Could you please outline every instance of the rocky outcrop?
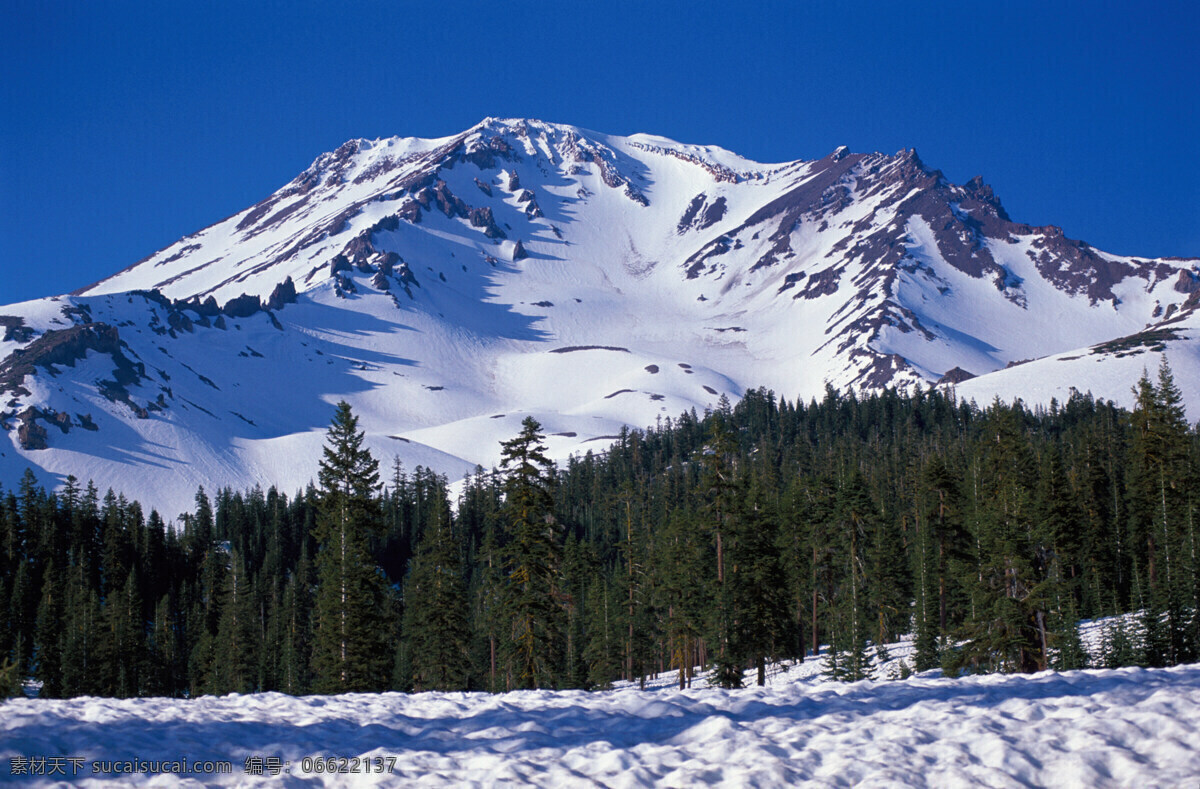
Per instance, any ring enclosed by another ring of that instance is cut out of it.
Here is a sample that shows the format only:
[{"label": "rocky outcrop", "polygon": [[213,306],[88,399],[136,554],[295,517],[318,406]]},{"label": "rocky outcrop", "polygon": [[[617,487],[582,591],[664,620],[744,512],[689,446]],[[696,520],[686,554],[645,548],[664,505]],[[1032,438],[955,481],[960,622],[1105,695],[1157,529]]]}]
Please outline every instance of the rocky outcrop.
[{"label": "rocky outcrop", "polygon": [[404,202],[396,215],[400,218],[412,224],[418,224],[421,222],[422,214],[420,206],[415,199],[409,199]]},{"label": "rocky outcrop", "polygon": [[59,366],[72,367],[90,351],[108,354],[124,359],[120,349],[120,341],[117,328],[104,323],[91,323],[60,330],[49,330],[25,348],[16,350],[0,364],[0,392],[17,392],[27,394],[22,385],[26,376],[35,374],[39,367],[53,374]]},{"label": "rocky outcrop", "polygon": [[35,409],[29,409],[18,417],[21,421],[18,427],[17,434],[19,445],[23,450],[40,450],[48,448],[47,431],[42,425],[38,424],[30,414]]},{"label": "rocky outcrop", "polygon": [[448,218],[459,217],[466,218],[468,214],[468,209],[465,203],[451,192],[446,182],[438,178],[432,187],[424,187],[413,196],[423,210],[429,210],[435,205]]},{"label": "rocky outcrop", "polygon": [[976,375],[957,366],[945,372],[941,378],[935,384],[939,386],[946,385],[955,385],[976,377]]},{"label": "rocky outcrop", "polygon": [[369,234],[362,234],[351,240],[343,250],[341,254],[361,273],[371,273],[374,269],[370,262],[371,257],[376,254],[376,250],[372,242]]},{"label": "rocky outcrop", "polygon": [[39,367],[50,375],[57,375],[60,367],[73,367],[91,351],[110,356],[114,364],[112,379],[98,381],[97,386],[101,394],[112,401],[126,404],[140,419],[148,416],[146,410],[132,401],[127,388],[146,378],[143,363],[131,361],[122,351],[122,344],[116,327],[103,323],[88,323],[66,329],[48,331],[24,349],[18,349],[0,364],[0,392],[28,396],[29,392],[23,385],[27,377],[38,374]]},{"label": "rocky outcrop", "polygon": [[517,202],[525,205],[524,211],[527,217],[531,218],[540,218],[544,216],[533,192],[527,188],[518,193]]},{"label": "rocky outcrop", "polygon": [[498,160],[509,161],[515,159],[515,153],[507,141],[501,136],[492,136],[474,142],[464,147],[456,158],[460,161],[467,162],[474,164],[481,170],[491,170],[497,168]]},{"label": "rocky outcrop", "polygon": [[330,262],[330,269],[329,273],[331,277],[337,277],[340,272],[347,272],[351,270],[352,266],[345,254],[337,254]]},{"label": "rocky outcrop", "polygon": [[471,208],[469,214],[469,221],[472,226],[483,229],[485,236],[491,239],[504,239],[508,237],[497,225],[490,207],[483,207],[481,208]]},{"label": "rocky outcrop", "polygon": [[689,204],[677,225],[676,231],[680,236],[689,230],[702,230],[708,228],[722,219],[726,212],[726,199],[722,196],[709,204],[706,193],[699,193]]},{"label": "rocky outcrop", "polygon": [[233,318],[246,318],[260,311],[262,307],[258,297],[246,294],[243,294],[230,300],[223,306],[222,311],[226,316]]},{"label": "rocky outcrop", "polygon": [[33,329],[25,325],[23,317],[15,316],[0,315],[0,328],[4,329],[3,335],[0,340],[21,343],[25,343],[32,339],[36,334]]},{"label": "rocky outcrop", "polygon": [[274,288],[267,301],[266,308],[273,311],[281,309],[285,305],[297,302],[297,294],[295,286],[290,276]]},{"label": "rocky outcrop", "polygon": [[1188,294],[1193,294],[1200,290],[1200,274],[1194,271],[1180,270],[1173,287],[1177,292]]},{"label": "rocky outcrop", "polygon": [[334,285],[335,295],[340,298],[346,298],[350,294],[354,294],[358,292],[353,280],[348,277],[340,274],[334,277]]}]

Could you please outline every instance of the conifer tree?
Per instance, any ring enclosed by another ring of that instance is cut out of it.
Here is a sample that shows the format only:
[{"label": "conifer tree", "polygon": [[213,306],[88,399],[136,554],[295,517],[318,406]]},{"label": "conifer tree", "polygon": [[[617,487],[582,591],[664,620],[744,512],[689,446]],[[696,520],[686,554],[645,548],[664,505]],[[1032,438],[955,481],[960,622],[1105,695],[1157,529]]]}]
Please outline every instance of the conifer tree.
[{"label": "conifer tree", "polygon": [[318,582],[315,602],[314,665],[316,689],[323,692],[371,691],[384,689],[391,666],[391,638],[393,627],[385,601],[386,594],[382,574],[369,553],[369,539],[380,530],[381,513],[376,495],[379,487],[378,463],[363,445],[365,438],[347,402],[341,401],[329,429],[318,473],[320,488],[316,536],[320,546],[316,559]]},{"label": "conifer tree", "polygon": [[22,683],[16,662],[6,656],[0,660],[0,700],[16,696],[21,693]]},{"label": "conifer tree", "polygon": [[412,685],[415,691],[438,690],[466,690],[470,672],[468,664],[469,629],[466,614],[467,593],[460,555],[460,547],[451,527],[449,508],[444,493],[434,501],[430,516],[431,522],[424,529],[405,588],[405,636],[411,653]]},{"label": "conifer tree", "polygon": [[672,512],[668,519],[665,533],[658,543],[656,570],[661,598],[660,608],[666,612],[667,618],[665,625],[667,644],[672,665],[678,669],[678,682],[681,690],[691,686],[695,667],[703,663],[700,657],[700,648],[705,629],[705,615],[710,605],[709,596],[711,585],[705,582],[708,575],[704,539],[697,526],[699,521],[693,513],[681,507]]},{"label": "conifer tree", "polygon": [[209,669],[211,677],[209,684],[212,693],[246,693],[258,689],[256,659],[260,639],[256,638],[251,580],[240,552],[234,551],[229,557],[229,567],[224,580],[220,604],[220,615],[213,652],[213,662]]},{"label": "conifer tree", "polygon": [[980,490],[975,503],[979,516],[977,540],[979,553],[974,617],[969,624],[966,660],[979,669],[1030,672],[1044,668],[1045,652],[1039,630],[1039,616],[1046,609],[1037,587],[1044,577],[1038,571],[1033,542],[1033,524],[1037,510],[1032,484],[1036,481],[1032,456],[1019,424],[1024,412],[1019,403],[1009,408],[996,399],[984,427],[982,451],[983,459]]},{"label": "conifer tree", "polygon": [[1131,417],[1134,428],[1130,456],[1129,508],[1131,536],[1144,551],[1144,571],[1148,591],[1144,616],[1146,660],[1150,666],[1172,665],[1191,651],[1187,636],[1188,618],[1186,610],[1194,599],[1195,561],[1186,535],[1189,518],[1188,498],[1194,487],[1194,477],[1188,455],[1188,428],[1181,403],[1182,398],[1165,357],[1163,357],[1155,385],[1145,373],[1134,390],[1136,401]]},{"label": "conifer tree", "polygon": [[787,600],[791,616],[791,633],[795,641],[788,646],[788,657],[803,662],[806,651],[805,628],[810,601],[811,583],[810,527],[804,513],[804,490],[797,477],[788,487],[780,507],[780,526],[777,533],[777,543],[779,558],[783,569]]},{"label": "conifer tree", "polygon": [[169,595],[163,595],[156,605],[151,630],[149,646],[149,662],[146,688],[149,696],[175,696],[185,685],[182,676],[184,668],[181,664],[179,638]]},{"label": "conifer tree", "polygon": [[504,639],[507,632],[506,625],[510,624],[505,609],[506,576],[497,527],[489,521],[485,524],[478,556],[478,567],[473,592],[473,630],[479,641],[480,663],[484,668],[487,691],[499,692],[509,687],[508,674],[503,663]]},{"label": "conifer tree", "polygon": [[540,424],[531,417],[525,417],[520,435],[502,443],[501,469],[505,474],[504,518],[508,536],[504,551],[507,584],[505,588],[505,607],[511,622],[511,636],[506,645],[515,687],[525,689],[553,687],[557,673],[560,648],[561,615],[559,574],[561,558],[559,525],[554,516],[551,491],[553,465],[546,456]]},{"label": "conifer tree", "polygon": [[765,685],[767,660],[781,657],[786,652],[790,622],[785,587],[785,576],[776,551],[779,518],[777,506],[770,493],[778,487],[775,480],[766,475],[754,478],[746,492],[746,499],[730,546],[731,572],[737,616],[735,652],[755,667],[757,686]]},{"label": "conifer tree", "polygon": [[588,667],[588,687],[606,690],[621,672],[621,652],[623,640],[620,630],[620,618],[621,602],[619,598],[620,586],[611,584],[607,575],[598,575],[592,582],[587,597],[587,620],[588,640],[583,655]]},{"label": "conifer tree", "polygon": [[586,688],[590,686],[587,661],[584,655],[587,644],[587,615],[586,603],[589,584],[598,571],[595,557],[589,546],[578,541],[574,533],[568,533],[563,553],[562,575],[566,609],[564,663],[560,688]]},{"label": "conifer tree", "polygon": [[284,692],[298,695],[307,692],[311,686],[312,622],[312,589],[314,585],[313,572],[306,545],[303,545],[295,571],[287,578],[280,615],[280,629],[283,634],[280,654],[279,687]]},{"label": "conifer tree", "polygon": [[86,569],[79,564],[70,570],[67,583],[61,659],[62,675],[60,686],[61,694],[65,697],[101,693],[100,628],[101,612],[97,593],[88,585]]},{"label": "conifer tree", "polygon": [[836,514],[836,526],[841,541],[839,558],[844,567],[834,606],[834,627],[830,653],[830,676],[847,682],[870,678],[872,671],[867,642],[871,624],[868,579],[868,541],[875,530],[878,517],[877,508],[859,472],[855,470],[839,492]]},{"label": "conifer tree", "polygon": [[56,698],[63,695],[62,680],[62,658],[65,582],[62,571],[51,567],[45,574],[42,595],[37,614],[37,631],[35,647],[36,663],[36,676],[43,682],[39,697]]},{"label": "conifer tree", "polygon": [[102,636],[99,643],[100,675],[104,694],[121,698],[135,697],[141,694],[146,653],[145,648],[145,631],[140,592],[138,586],[136,569],[126,575],[120,587],[112,591],[104,600],[102,618]]},{"label": "conifer tree", "polygon": [[736,650],[736,618],[734,585],[728,569],[728,544],[732,534],[742,527],[738,521],[744,501],[744,491],[738,467],[739,453],[727,400],[722,400],[722,407],[711,415],[709,438],[699,453],[702,478],[700,484],[705,504],[704,515],[706,530],[711,536],[715,558],[715,570],[713,600],[709,630],[715,654],[710,657],[714,668],[710,680],[721,687],[736,688],[742,685],[742,670]]}]

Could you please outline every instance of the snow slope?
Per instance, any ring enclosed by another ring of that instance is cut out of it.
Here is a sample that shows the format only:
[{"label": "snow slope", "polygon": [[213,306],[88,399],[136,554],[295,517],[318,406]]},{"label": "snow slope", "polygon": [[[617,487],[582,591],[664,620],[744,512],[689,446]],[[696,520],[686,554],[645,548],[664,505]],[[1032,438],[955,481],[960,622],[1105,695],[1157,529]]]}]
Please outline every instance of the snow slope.
[{"label": "snow slope", "polygon": [[[533,691],[500,694],[438,693],[291,697],[274,693],[179,700],[120,700],[85,698],[66,701],[13,700],[0,707],[0,770],[6,772],[14,757],[71,756],[83,758],[77,785],[287,785],[472,786],[527,785],[554,787],[714,786],[1099,787],[1173,787],[1194,785],[1200,776],[1200,665],[1160,670],[1130,669],[948,679],[928,677],[846,684],[821,681],[811,661],[773,678],[769,687],[738,690],[620,689],[596,693]],[[233,772],[223,775],[91,775],[93,761],[176,759],[230,761]],[[304,772],[305,757],[395,757],[393,772],[349,775]],[[288,772],[274,779],[245,773],[247,757],[275,757]],[[49,779],[2,777],[22,785],[49,785]]]},{"label": "snow slope", "polygon": [[1160,345],[1189,381],[1200,369],[1193,328],[1200,299],[1200,261],[1115,257],[1064,237],[1059,229],[1014,223],[981,179],[955,186],[908,150],[890,156],[837,150],[820,160],[760,165],[713,146],[687,145],[648,135],[621,137],[540,121],[488,119],[460,134],[437,139],[350,140],[266,199],[74,294],[0,308],[0,482],[12,486],[27,466],[52,484],[71,474],[119,489],[170,517],[189,506],[197,486],[277,484],[290,493],[314,477],[318,446],[337,400],[350,401],[377,457],[430,466],[453,477],[498,460],[498,448],[528,414],[543,422],[554,457],[600,449],[625,425],[640,427],[763,385],[786,397],[821,397],[826,385],[864,389],[954,381],[970,397],[1061,395],[1070,384],[1121,400],[1141,370],[1125,356],[1102,351],[1091,365],[1050,361],[1150,329],[1171,325]]}]

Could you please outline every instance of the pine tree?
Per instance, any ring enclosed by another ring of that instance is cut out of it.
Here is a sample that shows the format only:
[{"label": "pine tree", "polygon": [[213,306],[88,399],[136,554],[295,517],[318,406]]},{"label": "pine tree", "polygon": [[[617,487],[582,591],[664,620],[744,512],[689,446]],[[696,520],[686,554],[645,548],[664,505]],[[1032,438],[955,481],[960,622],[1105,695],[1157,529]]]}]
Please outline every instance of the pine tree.
[{"label": "pine tree", "polygon": [[104,600],[101,619],[102,629],[98,652],[100,663],[99,671],[104,695],[126,698],[139,696],[142,691],[145,655],[145,629],[136,569],[127,575],[119,588],[113,590]]},{"label": "pine tree", "polygon": [[1087,668],[1090,662],[1090,657],[1084,646],[1079,633],[1079,622],[1073,601],[1066,610],[1055,613],[1050,625],[1054,654],[1051,660],[1051,667],[1058,671],[1074,670]]},{"label": "pine tree", "polygon": [[16,662],[5,656],[0,662],[0,700],[20,695],[22,688],[22,683]]},{"label": "pine tree", "polygon": [[280,656],[279,686],[283,692],[298,695],[308,692],[311,686],[312,622],[312,589],[314,585],[312,567],[308,554],[307,546],[302,546],[300,556],[295,569],[287,580],[280,617],[280,628],[283,634]]},{"label": "pine tree", "polygon": [[710,584],[705,584],[707,560],[702,535],[697,527],[697,517],[681,507],[672,512],[668,519],[665,532],[658,544],[656,571],[661,598],[660,607],[667,615],[665,626],[667,643],[672,665],[678,669],[678,682],[681,690],[691,686],[695,668],[702,663],[699,654],[705,627],[705,615],[710,606]]},{"label": "pine tree", "polygon": [[1144,571],[1149,593],[1145,599],[1146,661],[1152,666],[1171,665],[1190,655],[1187,608],[1195,601],[1195,558],[1186,533],[1189,520],[1189,497],[1194,487],[1194,477],[1188,455],[1188,428],[1181,403],[1182,398],[1165,357],[1162,358],[1156,386],[1145,373],[1134,390],[1136,404],[1131,416],[1134,430],[1130,455],[1129,508],[1131,537],[1144,552]]},{"label": "pine tree", "polygon": [[611,687],[613,679],[620,675],[622,666],[621,653],[623,640],[620,630],[620,618],[621,602],[619,598],[620,586],[609,583],[607,576],[599,575],[592,582],[587,597],[587,624],[588,640],[582,655],[588,666],[588,686],[597,689],[606,689]]},{"label": "pine tree", "polygon": [[62,572],[52,567],[45,575],[42,595],[37,614],[37,630],[35,646],[36,664],[35,676],[43,682],[39,697],[54,698],[63,696],[62,677],[62,658],[65,582]]},{"label": "pine tree", "polygon": [[219,620],[214,648],[214,658],[209,670],[212,678],[209,685],[213,693],[246,693],[258,689],[256,665],[259,642],[255,632],[252,587],[241,553],[235,550],[229,557],[229,566],[225,578],[221,595]]},{"label": "pine tree", "polygon": [[61,658],[62,675],[60,685],[61,695],[69,697],[102,693],[100,649],[101,617],[100,603],[96,592],[88,585],[86,569],[79,564],[71,569],[67,582]]},{"label": "pine tree", "polygon": [[559,663],[561,619],[559,571],[561,559],[559,525],[554,516],[551,492],[553,465],[546,456],[540,424],[531,417],[525,417],[520,435],[502,443],[501,469],[505,474],[504,516],[509,538],[503,552],[507,574],[505,605],[511,624],[511,635],[506,647],[515,686],[524,689],[553,687]]},{"label": "pine tree", "polygon": [[736,650],[736,618],[734,585],[728,569],[728,545],[731,535],[742,527],[738,520],[744,504],[744,489],[738,467],[740,457],[727,400],[722,400],[722,407],[711,415],[708,440],[698,453],[702,475],[700,484],[705,503],[703,514],[706,530],[711,536],[715,553],[715,581],[709,630],[715,653],[712,657],[713,671],[709,680],[720,687],[733,688],[742,686],[742,669]]},{"label": "pine tree", "polygon": [[736,653],[756,668],[756,685],[765,686],[767,660],[781,658],[788,650],[790,623],[784,571],[776,551],[779,527],[778,509],[769,492],[778,489],[777,481],[763,474],[754,479],[748,487],[745,504],[730,546],[731,573],[737,613],[736,628]]},{"label": "pine tree", "polygon": [[562,575],[566,609],[564,662],[562,676],[559,686],[565,688],[589,688],[588,665],[584,654],[587,644],[587,613],[586,604],[589,581],[598,573],[598,563],[589,546],[578,541],[573,533],[568,533],[563,553]]},{"label": "pine tree", "polygon": [[968,625],[965,658],[975,669],[1030,672],[1045,668],[1043,642],[1040,636],[1038,616],[1044,602],[1036,589],[1043,578],[1039,573],[1032,539],[1036,502],[1031,483],[1036,482],[1032,454],[1019,424],[1024,412],[1019,405],[1008,407],[997,400],[991,408],[984,428],[979,493],[976,498],[978,559],[973,617]]},{"label": "pine tree", "polygon": [[411,652],[413,690],[466,690],[470,672],[468,661],[469,625],[466,616],[467,593],[460,555],[460,547],[451,527],[449,508],[443,493],[439,500],[435,500],[430,523],[425,527],[410,574],[405,584],[405,636]]},{"label": "pine tree", "polygon": [[149,647],[149,662],[146,688],[149,696],[176,696],[185,685],[182,675],[184,667],[180,665],[180,648],[178,634],[171,607],[169,595],[164,595],[157,603],[152,624]]},{"label": "pine tree", "polygon": [[365,438],[348,403],[341,401],[329,430],[319,469],[320,493],[316,535],[320,548],[316,558],[318,581],[315,603],[314,667],[316,689],[322,692],[375,691],[385,689],[390,668],[392,624],[387,607],[383,576],[368,551],[369,541],[380,528],[381,513],[376,495],[379,485],[378,463],[363,445]]},{"label": "pine tree", "polygon": [[958,589],[958,566],[966,555],[969,538],[962,520],[962,497],[958,481],[940,454],[933,454],[922,468],[914,497],[914,514],[915,536],[912,553],[916,609],[915,614],[916,645],[915,671],[923,671],[937,667],[940,662],[938,641],[949,635]]},{"label": "pine tree", "polygon": [[1103,632],[1100,663],[1104,668],[1115,669],[1129,666],[1144,665],[1145,657],[1141,635],[1121,617],[1106,625]]},{"label": "pine tree", "polygon": [[868,579],[868,540],[877,527],[878,512],[862,477],[856,470],[839,491],[836,522],[841,543],[840,556],[844,569],[834,605],[834,627],[830,653],[830,676],[845,681],[856,681],[873,676],[867,641],[871,624]]}]

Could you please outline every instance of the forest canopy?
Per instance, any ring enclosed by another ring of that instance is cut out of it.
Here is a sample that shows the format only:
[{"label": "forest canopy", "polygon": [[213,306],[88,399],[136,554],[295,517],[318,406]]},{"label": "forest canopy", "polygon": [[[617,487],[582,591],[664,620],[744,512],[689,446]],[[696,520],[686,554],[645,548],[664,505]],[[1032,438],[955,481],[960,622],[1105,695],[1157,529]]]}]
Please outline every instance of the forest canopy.
[{"label": "forest canopy", "polygon": [[536,419],[503,445],[500,468],[478,469],[455,489],[431,470],[394,463],[382,475],[347,404],[338,405],[311,485],[290,495],[275,489],[197,491],[194,508],[172,525],[119,494],[71,479],[50,493],[28,472],[15,490],[0,491],[0,655],[7,674],[39,679],[41,696],[181,696],[275,690],[294,694],[354,690],[594,688],[674,670],[682,688],[704,667],[720,685],[740,686],[744,670],[803,659],[828,643],[832,676],[850,680],[871,676],[873,656],[904,633],[915,638],[912,670],[1021,671],[1083,667],[1089,659],[1078,640],[1078,620],[1136,611],[1136,626],[1112,628],[1099,660],[1106,665],[1168,666],[1200,658],[1200,585],[1196,549],[1198,435],[1186,420],[1179,391],[1166,364],[1137,383],[1132,411],[1078,393],[1045,409],[996,401],[982,408],[936,390],[859,395],[828,390],[821,401],[788,402],[761,388],[700,415],[692,411],[643,430],[625,430],[608,450],[550,463]]}]

